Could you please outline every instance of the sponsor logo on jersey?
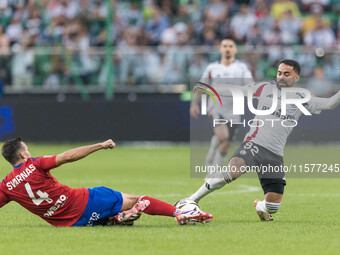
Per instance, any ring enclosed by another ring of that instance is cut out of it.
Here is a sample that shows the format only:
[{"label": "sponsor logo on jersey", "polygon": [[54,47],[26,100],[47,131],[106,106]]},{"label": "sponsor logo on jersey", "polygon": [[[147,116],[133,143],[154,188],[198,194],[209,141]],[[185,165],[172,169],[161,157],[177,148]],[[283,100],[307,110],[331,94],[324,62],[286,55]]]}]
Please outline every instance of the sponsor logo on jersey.
[{"label": "sponsor logo on jersey", "polygon": [[49,209],[44,215],[44,216],[49,217],[51,217],[58,209],[64,205],[67,200],[67,197],[65,195],[61,195],[54,205],[50,208]]}]

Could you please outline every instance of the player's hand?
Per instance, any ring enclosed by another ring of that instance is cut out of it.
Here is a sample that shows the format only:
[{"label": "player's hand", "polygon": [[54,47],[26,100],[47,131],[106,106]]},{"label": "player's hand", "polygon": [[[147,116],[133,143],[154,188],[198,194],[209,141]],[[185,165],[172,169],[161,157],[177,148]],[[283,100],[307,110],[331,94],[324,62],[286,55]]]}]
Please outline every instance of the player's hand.
[{"label": "player's hand", "polygon": [[108,149],[108,148],[112,149],[116,146],[112,139],[110,139],[106,141],[101,143],[103,149]]},{"label": "player's hand", "polygon": [[198,104],[194,103],[192,103],[190,109],[190,116],[193,118],[197,119],[200,113],[200,110]]}]

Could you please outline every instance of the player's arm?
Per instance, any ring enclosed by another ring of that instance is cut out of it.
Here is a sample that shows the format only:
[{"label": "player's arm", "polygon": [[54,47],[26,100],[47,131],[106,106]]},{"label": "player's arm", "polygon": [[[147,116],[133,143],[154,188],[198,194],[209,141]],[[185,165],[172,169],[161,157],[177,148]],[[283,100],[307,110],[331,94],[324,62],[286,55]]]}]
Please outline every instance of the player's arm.
[{"label": "player's arm", "polygon": [[[190,111],[190,116],[197,119],[200,113],[200,109],[199,105],[201,98],[201,94],[202,94],[199,90],[195,90],[195,87],[194,89],[194,97],[192,101],[191,100]],[[210,74],[211,70],[210,72],[210,66],[208,66],[204,71],[201,77],[200,81],[205,81],[205,82],[209,81],[209,84],[211,81],[209,72]]]},{"label": "player's arm", "polygon": [[198,116],[200,112],[199,104],[200,100],[200,95],[202,94],[198,91],[194,92],[194,97],[191,103],[190,109],[190,113],[191,117],[196,118],[198,118]]},{"label": "player's arm", "polygon": [[10,203],[10,199],[4,194],[6,193],[3,193],[0,189],[0,208],[7,204],[9,201]]},{"label": "player's arm", "polygon": [[56,158],[56,166],[58,166],[67,163],[76,161],[83,158],[96,151],[103,149],[108,149],[108,148],[112,149],[115,147],[115,143],[110,139],[106,141],[103,141],[105,142],[80,147],[69,150],[57,155]]},{"label": "player's arm", "polygon": [[324,98],[316,97],[312,98],[311,103],[312,111],[316,111],[333,109],[337,107],[340,103],[340,89],[336,94],[329,98]]}]

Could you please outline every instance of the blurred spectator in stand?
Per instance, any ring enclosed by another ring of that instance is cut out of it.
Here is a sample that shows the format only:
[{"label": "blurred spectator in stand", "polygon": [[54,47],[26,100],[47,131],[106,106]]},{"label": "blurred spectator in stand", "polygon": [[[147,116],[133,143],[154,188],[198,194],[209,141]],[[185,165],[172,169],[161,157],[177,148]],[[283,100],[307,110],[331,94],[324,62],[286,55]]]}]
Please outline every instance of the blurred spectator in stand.
[{"label": "blurred spectator in stand", "polygon": [[243,3],[240,7],[240,11],[234,16],[231,19],[231,25],[230,23],[231,28],[231,32],[232,36],[237,43],[243,43],[246,41],[246,37],[250,30],[252,26],[256,23],[256,19],[254,14],[249,11],[249,9],[248,5],[244,4]]},{"label": "blurred spectator in stand", "polygon": [[35,6],[28,10],[28,15],[27,19],[24,19],[24,26],[25,30],[27,30],[29,36],[33,38],[34,42],[35,42],[39,35],[42,27],[42,21],[39,10],[38,10],[37,6]]},{"label": "blurred spectator in stand", "polygon": [[273,28],[268,32],[267,33],[265,40],[266,44],[269,45],[280,45],[282,43],[281,34],[281,30],[279,25],[279,21],[277,20],[275,20],[273,24]]},{"label": "blurred spectator in stand", "polygon": [[42,33],[41,40],[40,44],[55,45],[61,43],[62,37],[63,34],[65,29],[65,25],[67,24],[66,20],[64,16],[60,15],[61,16],[54,17],[46,28]]},{"label": "blurred spectator in stand", "polygon": [[119,62],[119,78],[121,85],[133,85],[144,84],[146,83],[145,70],[144,55],[138,47],[138,38],[140,35],[140,31],[135,28],[129,28],[123,32],[123,40],[121,41],[119,46],[121,47],[118,52],[120,64]]},{"label": "blurred spectator in stand", "polygon": [[163,76],[164,80],[163,83],[168,84],[174,84],[182,82],[182,83],[186,82],[187,74],[186,70],[187,70],[189,58],[192,54],[192,47],[186,46],[189,38],[187,24],[180,22],[165,30],[162,34],[161,46],[159,47],[160,51],[165,52],[164,60],[160,61],[163,65],[166,71]]},{"label": "blurred spectator in stand", "polygon": [[170,23],[168,18],[158,6],[153,6],[151,19],[147,21],[145,28],[145,31],[147,35],[149,45],[155,46],[159,44],[160,40],[161,33],[168,27],[169,27]]},{"label": "blurred spectator in stand", "polygon": [[[111,33],[113,41],[115,45],[119,45],[120,43],[123,39],[123,31],[126,29],[128,29],[128,26],[123,24],[119,15],[114,15],[112,25],[112,29]],[[99,34],[91,38],[91,45],[94,46],[105,46],[106,39],[106,27],[103,27],[99,33]],[[138,28],[137,29],[140,31]]]},{"label": "blurred spectator in stand", "polygon": [[262,9],[258,10],[255,12],[256,16],[256,22],[258,25],[261,33],[265,41],[269,40],[268,37],[271,37],[272,32],[273,34],[274,24],[274,19],[270,14],[270,10],[268,6],[263,2],[265,1],[258,2],[260,3],[264,3],[262,4],[257,5],[257,8],[261,8]]},{"label": "blurred spectator in stand", "polygon": [[314,30],[307,32],[305,36],[304,37],[304,41],[305,45],[312,46],[316,48],[322,48],[329,47],[335,44],[335,35],[333,31],[328,27],[325,27],[322,21],[323,20],[318,20],[316,24],[316,28]]},{"label": "blurred spectator in stand", "polygon": [[268,11],[266,10],[269,9],[271,5],[271,1],[265,0],[254,0],[249,2],[249,8],[253,10],[256,18],[259,19],[267,15]]},{"label": "blurred spectator in stand", "polygon": [[217,41],[217,36],[214,30],[212,29],[207,29],[203,31],[203,36],[201,45],[204,46],[214,46],[215,44],[216,39]]},{"label": "blurred spectator in stand", "polygon": [[0,1],[0,24],[4,27],[8,26],[10,24],[12,13],[12,11],[9,5],[7,0],[4,0]]},{"label": "blurred spectator in stand", "polygon": [[219,34],[220,36],[218,37],[223,38],[232,37],[231,32],[230,22],[230,18],[226,18],[224,22],[220,25]]},{"label": "blurred spectator in stand", "polygon": [[[103,29],[105,29],[105,23],[107,11],[107,7],[105,3],[105,1],[100,0],[90,1],[89,11],[88,9],[88,14],[86,18],[88,25],[89,36],[91,41],[100,34]],[[116,12],[117,14],[117,9]]]},{"label": "blurred spectator in stand", "polygon": [[65,29],[63,37],[63,43],[67,49],[70,60],[70,65],[72,65],[71,74],[72,80],[74,77],[74,75],[80,76],[85,84],[90,84],[91,75],[98,67],[96,61],[91,53],[89,46],[90,46],[89,38],[87,35],[87,30],[83,24],[79,20],[75,20],[75,21],[69,24]]},{"label": "blurred spectator in stand", "polygon": [[178,2],[177,1],[169,0],[156,0],[155,3],[157,5],[158,5],[166,17],[171,20],[174,18],[175,18],[175,14],[178,7],[177,6]]},{"label": "blurred spectator in stand", "polygon": [[145,59],[147,64],[145,68],[146,68],[147,82],[152,85],[163,84],[166,82],[166,74],[169,73],[169,66],[166,62],[165,54],[164,54],[163,50],[158,51],[160,52],[151,52],[147,54]]},{"label": "blurred spectator in stand", "polygon": [[317,5],[313,5],[311,8],[311,15],[308,15],[304,20],[302,24],[302,34],[303,38],[306,34],[306,33],[315,29],[318,23],[322,22],[325,27],[330,26],[330,22],[321,15],[323,15],[323,11],[321,7]]},{"label": "blurred spectator in stand", "polygon": [[288,10],[290,10],[292,13],[294,17],[301,17],[301,13],[297,3],[296,1],[286,0],[274,0],[274,1],[271,8],[271,14],[274,18],[275,19],[281,19],[284,12]]},{"label": "blurred spectator in stand", "polygon": [[228,12],[228,7],[225,1],[219,0],[210,0],[208,4],[206,5],[205,10],[205,18],[214,20],[217,22],[222,22],[226,19]]},{"label": "blurred spectator in stand", "polygon": [[69,70],[61,53],[58,49],[59,48],[54,48],[51,54],[51,58],[50,62],[51,64],[50,69],[47,73],[46,77],[43,82],[43,86],[48,89],[57,89],[63,84],[68,82],[69,81],[63,81],[68,78],[64,75],[69,72]]},{"label": "blurred spectator in stand", "polygon": [[8,84],[10,83],[10,71],[9,73],[10,68],[9,63],[10,65],[10,41],[6,34],[4,33],[2,24],[1,26],[0,24],[0,79],[1,79],[3,83]]},{"label": "blurred spectator in stand", "polygon": [[0,56],[7,55],[10,53],[10,41],[8,37],[4,32],[3,30],[3,26],[1,24],[0,26]]},{"label": "blurred spectator in stand", "polygon": [[330,79],[326,78],[324,74],[324,70],[322,66],[317,66],[314,71],[313,77],[309,78],[307,84],[307,88],[311,91],[313,95],[320,97],[329,97],[332,95],[333,89],[333,85]]},{"label": "blurred spectator in stand", "polygon": [[281,35],[282,43],[286,45],[299,44],[300,40],[300,36],[301,22],[300,18],[294,17],[291,11],[292,10],[287,10],[282,14],[282,18],[279,21],[279,26],[281,31]]},{"label": "blurred spectator in stand", "polygon": [[64,16],[68,20],[66,21],[71,21],[75,19],[76,18],[78,14],[80,9],[78,0],[50,0],[49,2],[48,0],[47,11],[47,18],[52,19],[59,16]]},{"label": "blurred spectator in stand", "polygon": [[297,53],[295,58],[300,64],[300,65],[304,67],[301,70],[301,76],[304,77],[308,77],[312,76],[317,65],[317,60],[314,51],[314,49],[310,49],[310,52],[306,47],[306,51],[299,52]]},{"label": "blurred spectator in stand", "polygon": [[189,9],[188,6],[184,5],[179,5],[177,11],[176,16],[174,16],[172,20],[174,25],[175,24],[181,22],[187,24],[191,23],[192,21],[190,17],[188,9]]},{"label": "blurred spectator in stand", "polygon": [[250,30],[247,35],[246,44],[248,46],[254,46],[250,48],[256,48],[256,46],[260,45],[264,45],[264,40],[262,36],[262,34],[259,28],[258,24],[254,24]]},{"label": "blurred spectator in stand", "polygon": [[340,71],[340,58],[339,54],[328,53],[326,52],[323,59],[323,65],[325,77],[335,79],[340,77],[339,69]]},{"label": "blurred spectator in stand", "polygon": [[27,90],[31,89],[33,80],[33,76],[34,52],[32,47],[33,45],[33,40],[29,37],[27,31],[24,32],[20,43],[15,43],[12,47],[13,56],[12,63],[12,72],[13,88],[20,90]]},{"label": "blurred spectator in stand", "polygon": [[23,35],[23,30],[21,22],[22,14],[23,13],[17,12],[16,12],[13,17],[12,16],[11,22],[7,27],[6,31],[6,35],[7,35],[10,41],[11,45],[21,40]]},{"label": "blurred spectator in stand", "polygon": [[209,63],[207,60],[206,56],[204,54],[196,53],[190,63],[189,70],[190,81],[194,82],[199,81],[202,75],[202,74]]},{"label": "blurred spectator in stand", "polygon": [[[340,1],[338,0],[331,0],[331,9],[332,13],[334,13],[339,14],[340,12]],[[340,27],[339,25],[338,27]]]},{"label": "blurred spectator in stand", "polygon": [[246,53],[246,62],[249,63],[252,74],[256,72],[256,67],[261,58],[262,51],[261,49],[257,50],[260,47],[264,45],[264,40],[261,33],[258,25],[254,24],[251,29],[248,33],[247,36],[246,45],[245,49],[249,50],[247,55]]},{"label": "blurred spectator in stand", "polygon": [[205,19],[201,25],[197,27],[194,28],[195,37],[197,37],[197,45],[211,45],[212,42],[213,44],[213,40],[212,39],[216,38],[216,33],[218,30],[218,24],[215,20],[206,18]]},{"label": "blurred spectator in stand", "polygon": [[119,17],[120,17],[122,24],[124,24],[124,26],[134,27],[135,28],[142,29],[142,28],[144,24],[144,20],[142,12],[139,10],[141,9],[139,5],[140,2],[136,0],[132,0],[128,9],[122,11],[122,13],[118,13],[116,12]]},{"label": "blurred spectator in stand", "polygon": [[332,2],[329,0],[301,0],[302,8],[304,12],[309,12],[314,6],[318,6],[322,8],[323,11],[325,11],[330,4]]},{"label": "blurred spectator in stand", "polygon": [[[189,79],[187,71],[189,63],[189,56],[192,56],[194,53],[191,47],[187,45],[189,40],[188,31],[188,26],[182,22],[178,22],[173,26],[176,33],[177,40],[175,45],[168,50],[167,55],[167,59],[171,64],[171,68],[170,72],[167,76],[170,76],[170,73],[176,74],[177,79],[172,79],[170,84],[181,83],[185,83],[187,78]],[[169,79],[171,78],[173,77],[169,77]]]},{"label": "blurred spectator in stand", "polygon": [[191,21],[192,27],[191,29],[189,26],[189,32],[191,36],[188,37],[191,38],[191,44],[198,44],[200,39],[199,32],[202,27],[203,15],[202,9],[199,2],[197,1],[193,1],[191,5],[188,6],[188,10],[189,14],[188,16]]},{"label": "blurred spectator in stand", "polygon": [[339,50],[340,50],[340,25],[337,32],[337,37],[335,43],[335,48]]}]

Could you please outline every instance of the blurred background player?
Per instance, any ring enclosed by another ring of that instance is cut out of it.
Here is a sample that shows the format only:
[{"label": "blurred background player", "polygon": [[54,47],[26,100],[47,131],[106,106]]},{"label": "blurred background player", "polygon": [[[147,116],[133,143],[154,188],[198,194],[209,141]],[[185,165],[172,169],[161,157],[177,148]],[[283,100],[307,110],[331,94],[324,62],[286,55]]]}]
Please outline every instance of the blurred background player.
[{"label": "blurred background player", "polygon": [[110,139],[104,142],[72,149],[58,155],[33,158],[30,153],[26,144],[19,138],[15,138],[5,142],[2,148],[2,154],[7,161],[13,166],[13,170],[4,179],[0,184],[0,208],[11,201],[15,201],[34,214],[35,214],[54,226],[69,226],[110,225],[114,223],[120,224],[138,218],[142,212],[152,215],[161,215],[175,217],[179,224],[184,224],[188,222],[199,222],[203,223],[208,222],[213,219],[213,215],[202,212],[192,211],[182,211],[171,205],[162,201],[146,196],[138,196],[122,193],[102,186],[89,189],[81,188],[74,189],[60,183],[50,174],[50,170],[63,164],[73,162],[83,158],[96,151],[115,147],[115,143]]},{"label": "blurred background player", "polygon": [[[252,119],[257,120],[257,125],[252,125],[243,142],[234,154],[229,162],[227,171],[216,172],[192,195],[188,199],[199,202],[201,198],[231,182],[247,172],[247,167],[255,167],[264,193],[264,201],[255,200],[254,205],[257,213],[262,221],[268,221],[273,220],[271,214],[277,212],[280,208],[284,190],[286,183],[285,174],[282,168],[283,162],[284,148],[288,137],[292,131],[294,126],[294,120],[296,123],[303,113],[300,108],[293,104],[287,104],[287,115],[281,115],[281,103],[278,103],[274,112],[271,116],[265,115],[257,115]],[[290,59],[285,59],[280,61],[277,71],[276,81],[266,82],[266,81],[257,83],[252,87],[253,91],[253,97],[258,99],[257,110],[270,109],[273,103],[273,91],[277,91],[277,96],[281,98],[281,88],[290,87],[294,87],[296,82],[300,80],[300,66],[298,62]],[[310,100],[302,105],[311,113],[318,114],[323,110],[334,109],[340,102],[340,90],[335,95],[329,98],[323,98],[312,96]],[[230,89],[216,88],[220,96],[231,96]],[[300,93],[290,92],[288,97],[300,100],[307,96]],[[246,96],[248,88],[243,86],[238,87]],[[265,165],[269,170],[272,166],[273,171],[262,171]],[[273,121],[265,121],[269,116]],[[286,125],[280,122],[285,119]]]},{"label": "blurred background player", "polygon": [[[208,84],[212,86],[215,84],[224,84],[247,85],[253,83],[253,78],[251,73],[246,64],[241,61],[236,59],[237,49],[235,42],[232,39],[226,38],[221,40],[220,47],[221,59],[218,61],[210,63],[205,70],[200,81]],[[219,125],[214,128],[214,134],[211,140],[209,150],[207,154],[205,162],[206,166],[213,165],[218,165],[223,166],[226,162],[228,150],[231,144],[232,139],[235,133],[236,125],[230,125],[231,120],[235,123],[240,122],[240,116],[234,116],[232,113],[232,98],[222,98],[222,106],[215,106],[213,100],[209,97],[208,112],[212,117],[214,119],[225,119],[229,122],[225,125]],[[197,119],[200,112],[200,108],[199,104],[201,95],[196,93],[190,107],[190,116]]]}]

